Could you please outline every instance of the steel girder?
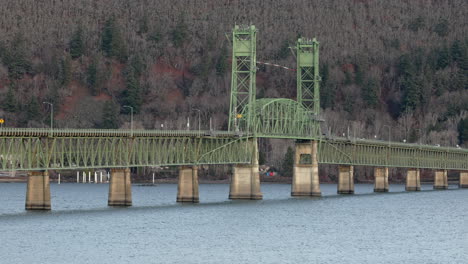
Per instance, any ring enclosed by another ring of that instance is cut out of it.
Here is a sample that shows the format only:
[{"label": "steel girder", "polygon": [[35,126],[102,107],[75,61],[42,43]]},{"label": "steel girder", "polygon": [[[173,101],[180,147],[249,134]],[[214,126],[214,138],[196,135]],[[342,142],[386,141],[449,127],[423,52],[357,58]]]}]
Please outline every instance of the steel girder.
[{"label": "steel girder", "polygon": [[4,137],[0,138],[0,170],[48,170],[100,168],[156,166],[182,165],[250,163],[252,148],[248,138],[228,137],[132,137],[30,137]]},{"label": "steel girder", "polygon": [[409,144],[371,140],[349,140],[342,138],[322,140],[319,145],[318,154],[319,163],[326,164],[360,165],[369,166],[397,167],[414,168],[442,169],[459,170],[468,170],[468,150],[464,149],[439,147],[425,145]]},{"label": "steel girder", "polygon": [[[253,107],[254,108],[252,122],[254,135],[259,137],[278,138],[301,139],[318,139],[320,136],[320,129],[319,122],[312,113],[301,104],[291,99],[271,99],[265,98],[263,99],[258,99]],[[250,111],[251,106],[248,106],[246,110]]]}]

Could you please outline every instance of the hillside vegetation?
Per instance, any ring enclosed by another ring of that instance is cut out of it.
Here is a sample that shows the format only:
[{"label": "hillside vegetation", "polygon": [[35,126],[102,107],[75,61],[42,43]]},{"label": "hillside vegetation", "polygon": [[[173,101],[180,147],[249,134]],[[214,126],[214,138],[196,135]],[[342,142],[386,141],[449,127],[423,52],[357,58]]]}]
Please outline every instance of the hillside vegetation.
[{"label": "hillside vegetation", "polygon": [[[271,62],[294,68],[295,60],[289,49],[300,36],[317,38],[321,45],[321,106],[325,120],[324,129],[336,135],[348,134],[354,137],[387,139],[453,146],[468,142],[468,3],[464,0],[394,0],[341,0],[333,1],[311,0],[204,0],[143,0],[137,1],[115,0],[88,1],[82,0],[4,0],[0,6],[0,92],[3,96],[0,114],[6,121],[5,126],[24,127],[44,127],[49,123],[46,101],[53,102],[57,127],[80,128],[110,128],[129,127],[129,111],[123,105],[135,107],[136,128],[184,129],[189,117],[192,130],[198,127],[198,112],[192,109],[200,109],[202,129],[208,129],[210,117],[214,129],[226,129],[229,104],[230,64],[230,43],[226,36],[235,24],[255,24],[259,30],[257,51],[258,61]],[[259,66],[257,83],[258,97],[280,97],[295,98],[295,73],[278,68]],[[261,146],[267,159],[279,165],[286,148],[279,149],[263,140]]]}]

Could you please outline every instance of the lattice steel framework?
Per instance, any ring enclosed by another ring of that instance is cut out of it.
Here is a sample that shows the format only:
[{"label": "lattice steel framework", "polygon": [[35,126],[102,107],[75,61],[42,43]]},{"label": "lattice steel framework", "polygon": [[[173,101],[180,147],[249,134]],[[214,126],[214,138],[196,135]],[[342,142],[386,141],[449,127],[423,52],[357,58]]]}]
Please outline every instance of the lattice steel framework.
[{"label": "lattice steel framework", "polygon": [[326,164],[337,164],[352,165],[375,166],[394,167],[417,168],[464,170],[468,170],[468,150],[464,149],[437,147],[433,146],[412,144],[371,140],[355,140],[340,139],[336,138],[323,141],[319,144],[318,155],[319,163]]},{"label": "lattice steel framework", "polygon": [[318,116],[320,112],[320,89],[319,60],[319,43],[315,38],[312,40],[301,38],[299,38],[296,44],[297,68],[297,101],[314,114],[312,115]]},{"label": "lattice steel framework", "polygon": [[232,33],[232,66],[231,89],[229,124],[228,131],[240,131],[249,132],[251,128],[252,120],[251,112],[247,111],[247,105],[254,106],[256,97],[256,85],[255,81],[256,77],[256,30],[255,26],[240,26],[236,25]]},{"label": "lattice steel framework", "polygon": [[182,165],[250,163],[250,154],[253,150],[248,138],[230,137],[196,136],[138,136],[134,137],[116,136],[73,136],[40,137],[34,136],[0,136],[0,170],[47,170],[101,168]]},{"label": "lattice steel framework", "polygon": [[311,116],[309,111],[297,102],[293,100],[280,98],[276,99],[269,99],[268,98],[256,100],[255,110],[253,116],[253,130],[256,136],[260,137],[279,138],[306,139],[317,139],[320,132],[318,124]]}]

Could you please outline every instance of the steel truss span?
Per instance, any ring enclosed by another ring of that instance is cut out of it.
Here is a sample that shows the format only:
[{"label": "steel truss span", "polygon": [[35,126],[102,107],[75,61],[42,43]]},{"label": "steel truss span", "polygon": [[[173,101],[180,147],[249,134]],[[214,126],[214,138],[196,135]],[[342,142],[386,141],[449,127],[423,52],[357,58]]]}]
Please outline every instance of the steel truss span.
[{"label": "steel truss span", "polygon": [[110,137],[106,136],[98,137],[22,137],[12,136],[8,137],[2,136],[0,140],[0,170],[23,170],[27,171],[34,170],[54,170],[100,168],[161,166],[209,164],[227,164],[250,163],[252,148],[251,141],[244,137],[212,137],[208,136],[196,137],[183,136],[173,137],[162,136],[156,137]]},{"label": "steel truss span", "polygon": [[442,169],[459,170],[468,170],[468,149],[450,148],[413,144],[409,144],[371,140],[349,140],[341,138],[322,140],[319,145],[318,156],[319,163],[326,164],[358,165],[369,166],[397,167],[414,168]]}]

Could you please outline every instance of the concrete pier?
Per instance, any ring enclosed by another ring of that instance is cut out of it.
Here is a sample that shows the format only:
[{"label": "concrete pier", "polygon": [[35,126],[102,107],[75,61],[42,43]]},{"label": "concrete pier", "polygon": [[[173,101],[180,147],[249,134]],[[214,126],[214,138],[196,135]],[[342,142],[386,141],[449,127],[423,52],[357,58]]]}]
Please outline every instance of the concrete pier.
[{"label": "concrete pier", "polygon": [[406,182],[406,191],[420,191],[421,187],[420,180],[420,170],[418,169],[408,169],[407,173]]},{"label": "concrete pier", "polygon": [[374,192],[388,192],[389,190],[389,185],[388,181],[389,171],[388,167],[382,168],[376,167],[374,170],[374,175],[375,179],[374,184]]},{"label": "concrete pier", "polygon": [[438,190],[448,189],[448,183],[447,170],[436,170],[435,173],[434,184],[433,189],[440,189]]},{"label": "concrete pier", "polygon": [[109,187],[108,206],[132,206],[131,180],[131,176],[129,167],[124,169],[111,169],[111,177]]},{"label": "concrete pier", "polygon": [[198,172],[198,168],[195,166],[182,166],[179,171],[177,202],[199,203],[199,195]]},{"label": "concrete pier", "polygon": [[235,165],[233,169],[233,174],[231,179],[229,199],[257,200],[261,200],[263,196],[260,190],[259,164],[258,161],[258,149],[257,140],[253,139],[250,144],[253,144],[253,152],[252,163],[247,165]]},{"label": "concrete pier", "polygon": [[468,188],[468,171],[462,171],[460,172],[459,187],[462,188]]},{"label": "concrete pier", "polygon": [[49,175],[47,171],[33,171],[28,173],[27,186],[26,200],[25,207],[26,210],[51,210],[50,186],[49,179]]},{"label": "concrete pier", "polygon": [[291,189],[291,196],[321,196],[318,167],[317,152],[317,141],[310,141],[312,142],[298,143],[295,144],[295,154],[294,163],[292,184]]},{"label": "concrete pier", "polygon": [[354,194],[354,183],[353,166],[344,165],[340,165],[339,168],[338,189],[337,193],[340,194]]}]

